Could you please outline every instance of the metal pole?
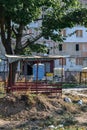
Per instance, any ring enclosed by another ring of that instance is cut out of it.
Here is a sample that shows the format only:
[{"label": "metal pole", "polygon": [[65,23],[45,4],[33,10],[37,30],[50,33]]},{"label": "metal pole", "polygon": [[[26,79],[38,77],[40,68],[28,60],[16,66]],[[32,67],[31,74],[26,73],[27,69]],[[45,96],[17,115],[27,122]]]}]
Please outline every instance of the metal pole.
[{"label": "metal pole", "polygon": [[61,77],[61,82],[63,82],[63,57],[62,59],[62,69],[61,73],[62,79]]},{"label": "metal pole", "polygon": [[10,79],[11,77],[10,83],[11,91],[12,89],[12,62],[11,64],[11,75]]},{"label": "metal pole", "polygon": [[36,73],[36,94],[38,94],[37,81],[38,83],[38,62],[37,60],[36,67],[37,65],[36,70],[37,68]]}]

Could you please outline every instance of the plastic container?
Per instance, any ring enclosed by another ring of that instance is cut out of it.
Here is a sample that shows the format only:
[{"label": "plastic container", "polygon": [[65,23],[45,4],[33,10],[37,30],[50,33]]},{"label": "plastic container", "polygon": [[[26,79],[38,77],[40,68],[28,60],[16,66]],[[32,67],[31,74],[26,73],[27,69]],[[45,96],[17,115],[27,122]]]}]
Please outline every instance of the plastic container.
[{"label": "plastic container", "polygon": [[[33,80],[42,80],[44,77],[45,73],[45,69],[44,64],[39,63],[38,65],[36,64],[33,65]],[[38,67],[38,68],[37,69],[37,67]]]},{"label": "plastic container", "polygon": [[63,74],[64,76],[64,68],[54,68],[54,76],[62,77]]}]

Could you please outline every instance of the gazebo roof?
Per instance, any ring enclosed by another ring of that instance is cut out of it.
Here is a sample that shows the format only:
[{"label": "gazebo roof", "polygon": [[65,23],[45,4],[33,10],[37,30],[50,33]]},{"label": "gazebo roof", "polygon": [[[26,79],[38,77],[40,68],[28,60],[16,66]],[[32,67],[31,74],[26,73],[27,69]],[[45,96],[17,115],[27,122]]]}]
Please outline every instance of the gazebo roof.
[{"label": "gazebo roof", "polygon": [[55,55],[53,55],[41,56],[35,55],[31,56],[27,55],[28,56],[24,55],[6,55],[8,54],[5,55],[9,62],[13,62],[19,60],[28,60],[29,61],[42,60],[40,61],[44,60],[48,60],[49,62],[49,60],[62,59],[70,56]]}]

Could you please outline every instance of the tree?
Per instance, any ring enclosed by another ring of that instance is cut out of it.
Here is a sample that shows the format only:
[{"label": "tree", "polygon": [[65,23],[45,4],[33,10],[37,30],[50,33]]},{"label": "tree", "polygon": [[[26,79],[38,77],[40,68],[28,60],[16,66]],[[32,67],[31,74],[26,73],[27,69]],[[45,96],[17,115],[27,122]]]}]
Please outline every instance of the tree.
[{"label": "tree", "polygon": [[[78,12],[82,12],[80,9],[79,11],[80,5],[78,1],[79,0],[37,0],[39,1],[33,0],[0,0],[0,23],[1,37],[2,43],[5,49],[6,53],[12,55],[14,54],[19,55],[25,49],[31,45],[35,46],[34,45],[35,42],[42,37],[45,37],[46,39],[50,37],[53,39],[51,40],[59,41],[63,40],[62,36],[60,34],[61,29],[68,27],[72,27],[77,23],[83,23],[83,18],[81,22],[81,20]],[[37,32],[39,29],[39,33],[36,37],[32,34],[26,34],[26,30],[30,28],[29,27],[28,25],[33,21],[34,22],[41,21],[42,24],[37,28]],[[14,83],[15,74],[17,67],[17,60],[16,62],[10,63],[9,66],[9,71],[8,86],[10,86],[10,83]],[[15,43],[15,47],[13,51],[12,44],[14,38]],[[12,65],[13,75],[11,79],[11,76],[11,67]],[[24,40],[27,35],[27,39],[23,42],[23,38]],[[54,33],[55,30],[58,33]],[[85,14],[82,14],[82,18],[84,15]],[[79,22],[77,21],[79,18]]]}]

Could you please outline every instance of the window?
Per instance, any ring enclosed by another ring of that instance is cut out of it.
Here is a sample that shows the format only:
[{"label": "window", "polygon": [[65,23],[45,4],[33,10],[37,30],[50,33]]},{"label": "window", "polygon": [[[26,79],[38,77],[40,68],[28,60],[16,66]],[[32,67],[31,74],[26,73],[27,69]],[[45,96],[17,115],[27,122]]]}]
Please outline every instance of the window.
[{"label": "window", "polygon": [[83,62],[83,64],[86,68],[87,64],[87,59],[84,59]]},{"label": "window", "polygon": [[65,58],[62,60],[63,59],[59,59],[59,65],[66,65],[66,60]]},{"label": "window", "polygon": [[76,44],[76,51],[79,51],[79,44]]},{"label": "window", "polygon": [[51,53],[50,52],[49,48],[47,51],[47,54]]},{"label": "window", "polygon": [[83,31],[81,30],[76,30],[76,37],[82,37],[83,35]]},{"label": "window", "polygon": [[83,65],[83,59],[81,58],[76,58],[76,65]]},{"label": "window", "polygon": [[59,51],[62,51],[62,44],[59,44]]}]

